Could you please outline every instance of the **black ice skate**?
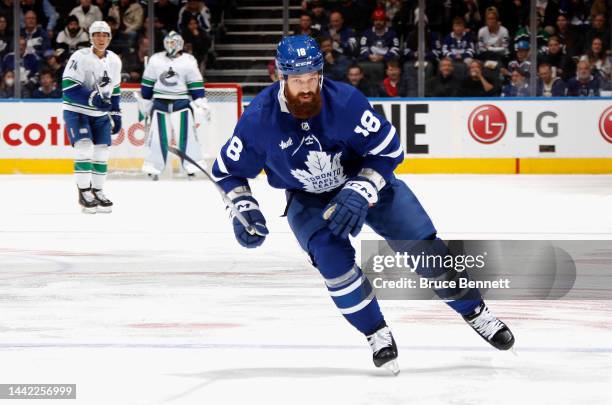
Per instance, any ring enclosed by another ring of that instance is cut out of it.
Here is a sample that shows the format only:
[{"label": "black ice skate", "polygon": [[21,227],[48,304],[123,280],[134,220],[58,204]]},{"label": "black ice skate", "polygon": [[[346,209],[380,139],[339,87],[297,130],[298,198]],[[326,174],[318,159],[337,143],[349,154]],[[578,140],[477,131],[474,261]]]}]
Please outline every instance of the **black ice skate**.
[{"label": "black ice skate", "polygon": [[159,175],[155,174],[148,173],[147,175],[150,179],[154,181],[158,181],[159,179]]},{"label": "black ice skate", "polygon": [[492,314],[484,302],[481,302],[472,314],[463,317],[466,322],[484,339],[494,347],[500,350],[509,350],[513,345],[515,341],[513,334],[506,325]]},{"label": "black ice skate", "polygon": [[84,213],[93,214],[97,212],[98,201],[97,200],[92,192],[91,188],[79,189],[78,188],[79,196],[79,203],[82,207],[82,212]]},{"label": "black ice skate", "polygon": [[400,371],[397,360],[398,352],[396,344],[389,327],[383,322],[379,327],[376,332],[368,336],[367,339],[373,351],[373,361],[376,367],[380,367],[383,366],[391,371],[394,375],[398,375]]},{"label": "black ice skate", "polygon": [[101,189],[93,189],[92,187],[92,192],[97,202],[97,211],[103,213],[108,213],[112,212],[113,203],[106,197]]}]

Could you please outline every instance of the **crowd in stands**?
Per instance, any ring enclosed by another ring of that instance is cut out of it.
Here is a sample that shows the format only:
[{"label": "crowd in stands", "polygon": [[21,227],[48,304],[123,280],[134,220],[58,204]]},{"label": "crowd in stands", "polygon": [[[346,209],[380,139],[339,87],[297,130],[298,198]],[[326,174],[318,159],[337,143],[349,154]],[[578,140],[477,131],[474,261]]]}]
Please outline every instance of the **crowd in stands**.
[{"label": "crowd in stands", "polygon": [[[537,49],[531,49],[531,34],[529,28],[529,0],[425,0],[424,68],[426,77],[425,95],[435,97],[526,96],[530,94],[531,54],[535,51],[537,58],[537,79],[536,92],[538,96],[598,96],[612,93],[612,67],[610,23],[612,10],[608,8],[606,0],[537,0]],[[110,26],[113,34],[109,49],[120,55],[123,61],[123,82],[140,82],[151,37],[155,37],[155,51],[161,51],[163,36],[174,29],[185,38],[185,51],[195,55],[203,71],[208,58],[214,57],[211,46],[221,11],[235,7],[237,0],[155,0],[154,33],[148,32],[147,1],[139,0],[0,0],[0,98],[12,97],[14,93],[15,69],[13,42],[13,1],[21,1],[19,49],[22,97],[59,97],[62,70],[72,51],[89,46],[88,27],[95,20],[105,20]],[[291,30],[317,38],[325,57],[325,75],[331,79],[348,81],[369,97],[417,97],[419,0],[303,0],[299,24]],[[273,62],[270,66],[271,77],[275,76]]]},{"label": "crowd in stands", "polygon": [[[19,23],[19,53],[21,57],[20,69],[22,98],[61,98],[61,78],[64,67],[71,54],[78,49],[90,46],[88,28],[94,21],[105,20],[111,28],[112,38],[109,49],[118,54],[123,60],[122,81],[139,83],[144,69],[144,58],[148,53],[150,34],[148,30],[147,2],[135,0],[0,0],[0,70],[2,77],[0,84],[0,98],[10,98],[14,96],[15,66],[13,43],[13,1],[20,1],[21,15]],[[220,10],[225,4],[223,0],[155,0],[155,11],[154,32],[156,52],[163,50],[163,37],[170,31],[178,31],[185,39],[185,50],[194,54],[203,69],[212,43],[211,30],[213,22],[219,18]]]},{"label": "crowd in stands", "polygon": [[[424,67],[426,78],[425,95],[433,97],[479,97],[498,96],[513,97],[530,95],[531,53],[536,51],[537,67],[536,94],[544,97],[612,95],[612,58],[610,50],[610,24],[611,12],[605,0],[537,0],[538,29],[536,35],[537,49],[531,49],[531,34],[529,28],[530,0],[425,0],[425,42]],[[370,97],[417,97],[418,45],[418,23],[419,13],[417,0],[304,0],[299,25],[293,31],[317,37],[325,57],[325,75],[331,79],[348,81]]]}]

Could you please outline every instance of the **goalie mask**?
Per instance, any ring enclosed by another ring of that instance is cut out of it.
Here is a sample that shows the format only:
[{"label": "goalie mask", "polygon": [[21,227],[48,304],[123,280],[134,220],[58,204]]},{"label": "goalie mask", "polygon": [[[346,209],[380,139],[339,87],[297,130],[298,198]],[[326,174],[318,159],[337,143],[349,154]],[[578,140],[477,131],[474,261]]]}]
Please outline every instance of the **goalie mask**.
[{"label": "goalie mask", "polygon": [[174,57],[183,50],[184,41],[182,37],[177,33],[175,31],[171,31],[164,39],[164,47],[169,57]]}]

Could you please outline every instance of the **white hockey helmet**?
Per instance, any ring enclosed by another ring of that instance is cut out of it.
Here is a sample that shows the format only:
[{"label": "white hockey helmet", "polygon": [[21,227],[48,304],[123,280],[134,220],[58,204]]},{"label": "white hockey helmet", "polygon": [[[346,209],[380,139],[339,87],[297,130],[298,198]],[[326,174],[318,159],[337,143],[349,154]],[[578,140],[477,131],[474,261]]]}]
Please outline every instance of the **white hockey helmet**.
[{"label": "white hockey helmet", "polygon": [[98,33],[107,33],[109,36],[109,44],[112,37],[112,33],[109,25],[104,21],[95,21],[90,25],[89,30],[90,43],[94,46],[95,46],[93,39],[93,34]]},{"label": "white hockey helmet", "polygon": [[180,34],[174,31],[167,34],[163,41],[165,49],[168,55],[168,56],[172,57],[176,56],[179,52],[183,50],[184,41]]}]

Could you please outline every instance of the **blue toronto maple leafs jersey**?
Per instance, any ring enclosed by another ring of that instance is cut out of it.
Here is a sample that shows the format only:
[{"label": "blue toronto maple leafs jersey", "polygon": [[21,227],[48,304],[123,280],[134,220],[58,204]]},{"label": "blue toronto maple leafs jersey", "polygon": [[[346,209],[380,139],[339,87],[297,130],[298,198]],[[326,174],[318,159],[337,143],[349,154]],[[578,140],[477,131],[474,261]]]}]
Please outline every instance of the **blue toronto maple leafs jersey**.
[{"label": "blue toronto maple leafs jersey", "polygon": [[262,169],[266,171],[268,182],[272,187],[291,190],[301,190],[313,193],[321,193],[333,190],[341,186],[363,168],[373,169],[388,181],[394,169],[403,159],[403,152],[396,129],[383,117],[374,111],[363,94],[348,84],[324,79],[321,91],[323,103],[321,112],[315,117],[305,120],[298,119],[289,113],[278,81],[259,93],[246,109],[235,128],[233,135],[222,148],[213,166],[213,175],[218,183],[227,192],[239,186],[247,185],[247,178],[255,178]]}]

